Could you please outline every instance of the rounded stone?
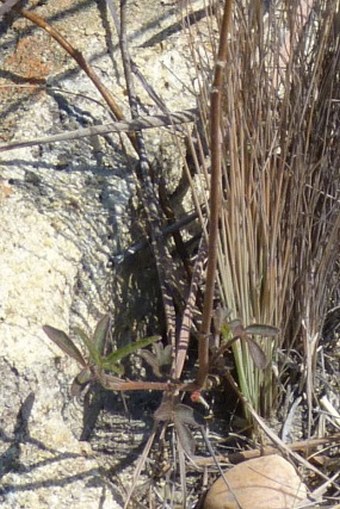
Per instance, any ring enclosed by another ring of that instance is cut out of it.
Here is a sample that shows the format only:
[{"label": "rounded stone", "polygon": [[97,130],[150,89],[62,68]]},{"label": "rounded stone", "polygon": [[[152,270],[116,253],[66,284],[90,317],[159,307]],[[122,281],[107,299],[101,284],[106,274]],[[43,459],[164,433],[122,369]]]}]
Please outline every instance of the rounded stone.
[{"label": "rounded stone", "polygon": [[278,455],[270,455],[246,461],[229,469],[224,475],[225,481],[221,476],[217,479],[208,492],[204,504],[204,509],[246,509],[287,509],[296,506],[298,502],[306,498],[307,490],[293,466],[286,460]]}]

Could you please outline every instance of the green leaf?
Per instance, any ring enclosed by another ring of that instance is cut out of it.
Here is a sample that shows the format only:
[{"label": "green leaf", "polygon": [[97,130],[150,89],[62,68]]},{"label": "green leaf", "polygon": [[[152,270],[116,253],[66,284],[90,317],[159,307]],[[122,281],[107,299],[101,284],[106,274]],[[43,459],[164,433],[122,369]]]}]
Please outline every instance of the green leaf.
[{"label": "green leaf", "polygon": [[107,314],[101,318],[97,324],[94,334],[93,338],[93,342],[98,353],[101,355],[104,353],[104,350],[107,337],[110,327],[111,322],[111,318],[109,314]]},{"label": "green leaf", "polygon": [[99,366],[101,365],[101,356],[97,349],[95,344],[94,343],[87,335],[83,330],[77,327],[75,327],[74,331],[80,338],[87,349],[88,350],[89,356],[92,362]]},{"label": "green leaf", "polygon": [[249,326],[247,326],[245,330],[247,334],[259,335],[263,336],[272,337],[276,336],[280,331],[281,330],[277,328],[272,326],[259,324],[253,324]]},{"label": "green leaf", "polygon": [[120,375],[123,375],[125,370],[124,371],[124,367],[120,365],[119,361],[115,363],[116,362],[109,361],[111,362],[107,362],[106,358],[102,358],[101,363],[101,367],[102,369],[107,370]]},{"label": "green leaf", "polygon": [[139,355],[149,364],[152,369],[155,376],[161,378],[165,373],[167,367],[171,365],[172,359],[172,346],[170,345],[163,346],[162,342],[157,342],[152,345],[153,354],[148,350],[142,349]]},{"label": "green leaf", "polygon": [[231,320],[228,324],[233,334],[233,336],[243,336],[244,330],[241,320],[237,319]]},{"label": "green leaf", "polygon": [[43,328],[44,331],[47,335],[58,347],[84,367],[87,367],[87,363],[84,359],[83,355],[66,333],[60,330],[48,325],[44,325]]},{"label": "green leaf", "polygon": [[264,369],[267,367],[268,363],[267,357],[262,349],[252,338],[248,337],[246,337],[246,339],[249,349],[250,354],[255,364],[258,369]]},{"label": "green leaf", "polygon": [[142,348],[143,348],[161,339],[160,336],[152,336],[137,341],[126,346],[122,347],[108,355],[102,359],[102,367],[105,369],[110,369],[114,372],[116,370],[115,365],[117,365],[120,360]]},{"label": "green leaf", "polygon": [[142,349],[140,353],[139,354],[147,363],[152,369],[154,375],[160,378],[162,377],[162,374],[160,370],[160,365],[158,357],[156,355],[145,349]]},{"label": "green leaf", "polygon": [[216,332],[220,332],[223,326],[227,321],[230,316],[231,312],[232,311],[227,308],[223,307],[219,305],[215,310],[213,314],[213,320],[214,328]]},{"label": "green leaf", "polygon": [[228,323],[224,323],[221,327],[221,332],[223,340],[226,341],[230,340],[232,337],[233,336],[232,331]]}]

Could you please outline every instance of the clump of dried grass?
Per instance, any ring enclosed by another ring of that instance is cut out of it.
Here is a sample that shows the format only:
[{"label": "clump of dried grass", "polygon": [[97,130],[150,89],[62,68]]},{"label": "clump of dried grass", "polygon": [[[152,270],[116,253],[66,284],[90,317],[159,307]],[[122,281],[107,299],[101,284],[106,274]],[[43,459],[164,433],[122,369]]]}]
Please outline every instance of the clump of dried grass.
[{"label": "clump of dried grass", "polygon": [[[224,85],[224,105],[220,123],[223,175],[221,183],[223,200],[218,241],[218,282],[219,296],[224,306],[231,311],[231,319],[239,318],[245,326],[255,322],[280,326],[281,334],[278,339],[258,340],[271,363],[262,371],[256,368],[249,353],[247,341],[234,342],[233,347],[239,382],[246,403],[250,402],[249,416],[268,415],[278,402],[273,367],[279,362],[279,351],[299,349],[303,356],[311,422],[314,365],[325,312],[334,287],[340,222],[339,205],[339,82],[339,8],[335,0],[322,0],[315,8],[306,0],[270,3],[268,13],[260,1],[243,3],[239,0],[234,4],[232,29],[228,42],[228,54]],[[197,193],[197,181],[211,194],[208,156],[210,115],[208,86],[212,81],[212,67],[216,60],[220,20],[217,5],[207,6],[206,23],[192,36],[194,70],[198,84],[202,122],[187,139],[199,178],[194,181],[189,170],[188,175],[204,233],[206,226],[200,203],[208,210],[207,193]],[[154,430],[148,441],[136,472],[137,479],[156,435]],[[181,377],[186,349],[183,356],[178,355],[174,369],[177,378]],[[181,478],[185,500],[184,452],[179,446]],[[106,93],[106,101],[119,119],[121,115]],[[123,383],[119,380],[109,386],[113,390],[122,390]],[[184,317],[181,331],[186,329],[186,348],[189,328]],[[200,364],[204,380],[206,367],[200,354]],[[159,383],[160,390],[171,390],[165,383]],[[171,405],[168,413],[180,420]],[[181,388],[190,391],[193,387],[184,384]],[[202,45],[196,42],[202,35]],[[130,137],[134,147],[136,138]],[[211,319],[207,316],[207,330]]]},{"label": "clump of dried grass", "polygon": [[[218,250],[218,289],[223,305],[231,310],[231,319],[238,318],[246,325],[254,322],[270,324],[280,328],[281,333],[277,339],[258,339],[270,362],[264,371],[256,369],[245,342],[236,342],[233,347],[239,385],[245,398],[263,415],[268,415],[278,402],[277,383],[273,367],[283,361],[280,352],[289,353],[293,348],[299,350],[303,358],[309,408],[312,408],[313,378],[318,345],[329,300],[336,283],[335,276],[340,226],[339,165],[340,154],[339,125],[339,6],[335,0],[324,0],[315,5],[307,0],[296,2],[287,0],[283,2],[271,2],[267,12],[260,1],[235,3],[224,86],[224,103],[221,127],[223,158],[223,197]],[[195,46],[195,60],[199,78],[201,116],[207,120],[209,97],[207,87],[211,80],[210,62],[214,61],[216,31],[212,21],[208,27],[211,43],[211,55],[206,43]],[[209,187],[209,177],[198,164],[205,186]],[[219,25],[219,14],[215,11],[215,19]],[[194,34],[191,26],[193,37],[201,36],[202,32]],[[204,127],[209,130],[208,120]]]}]

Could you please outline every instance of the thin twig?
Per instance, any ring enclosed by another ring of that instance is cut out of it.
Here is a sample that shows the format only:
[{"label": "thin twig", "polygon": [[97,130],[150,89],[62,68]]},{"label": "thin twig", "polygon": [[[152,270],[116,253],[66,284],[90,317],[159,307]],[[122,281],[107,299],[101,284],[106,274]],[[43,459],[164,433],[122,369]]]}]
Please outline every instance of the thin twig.
[{"label": "thin twig", "polygon": [[226,478],[221,466],[216,456],[209,438],[204,426],[200,426],[201,434],[202,432],[203,439],[211,456],[213,461],[217,468],[220,475],[223,480],[224,483],[232,496],[234,500],[233,501],[236,505],[238,509],[242,509],[242,505],[241,505],[233,488]]},{"label": "thin twig", "polygon": [[0,145],[0,152],[42,144],[68,141],[90,136],[104,135],[115,132],[132,132],[144,129],[148,129],[160,127],[167,127],[174,124],[179,124],[193,121],[195,117],[195,110],[191,109],[183,112],[179,112],[171,113],[171,120],[168,115],[158,115],[145,117],[141,117],[128,121],[120,121],[108,124],[98,125],[93,126],[44,137],[28,140],[16,141],[8,143],[4,145]]},{"label": "thin twig", "polygon": [[101,81],[93,69],[84,58],[81,52],[73,47],[65,37],[47,22],[47,21],[37,14],[27,10],[14,7],[14,9],[32,22],[44,30],[61,45],[66,52],[73,58],[84,71],[96,87],[108,105],[112,112],[118,120],[124,120],[124,114],[109,90]]},{"label": "thin twig", "polygon": [[129,507],[130,501],[134,491],[140,475],[146,461],[151,448],[156,436],[156,432],[158,427],[158,423],[154,423],[153,429],[144,448],[143,452],[140,456],[136,467],[134,473],[133,479],[130,487],[127,493],[126,499],[124,503],[124,509],[126,509]]},{"label": "thin twig", "polygon": [[[279,448],[272,446],[262,446],[258,449],[251,449],[243,451],[242,450],[225,454],[216,455],[216,460],[221,463],[228,464],[237,464],[247,460],[277,453]],[[340,443],[340,432],[326,437],[318,438],[314,438],[307,440],[303,440],[285,444],[288,449],[292,451],[299,451],[305,453],[322,445],[334,444],[334,447],[338,447]],[[211,457],[207,457],[195,456],[195,464],[199,466],[204,466],[208,467],[214,464],[215,460]]]},{"label": "thin twig", "polygon": [[[122,252],[114,255],[113,256],[115,263],[121,263],[125,262],[130,258],[136,255],[140,251],[150,246],[149,240],[140,240],[142,241],[133,244]],[[184,216],[174,223],[166,226],[161,230],[162,236],[165,239],[168,235],[172,234],[176,230],[180,230],[184,228],[189,224],[196,220],[198,216],[197,212],[193,212]],[[195,273],[195,267],[193,272]]]}]

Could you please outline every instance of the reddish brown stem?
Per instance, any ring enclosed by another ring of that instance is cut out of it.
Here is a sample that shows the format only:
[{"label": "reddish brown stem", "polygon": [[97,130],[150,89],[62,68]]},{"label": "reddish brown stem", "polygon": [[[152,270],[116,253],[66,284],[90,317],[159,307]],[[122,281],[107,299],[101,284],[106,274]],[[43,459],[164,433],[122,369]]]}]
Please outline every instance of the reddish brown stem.
[{"label": "reddish brown stem", "polygon": [[209,236],[208,245],[208,260],[206,282],[206,286],[204,298],[202,322],[200,333],[199,348],[199,368],[196,381],[199,388],[204,386],[208,374],[209,364],[209,339],[215,287],[217,259],[218,224],[221,205],[221,171],[222,153],[221,146],[222,138],[220,130],[221,124],[222,90],[224,71],[227,62],[228,46],[228,34],[231,20],[233,0],[225,0],[224,10],[220,34],[219,47],[215,67],[214,78],[211,91],[210,121],[211,137],[210,145],[211,151],[211,171],[210,194]]},{"label": "reddish brown stem", "polygon": [[62,35],[40,16],[30,11],[23,9],[15,8],[19,13],[44,30],[52,37],[63,47],[85,72],[94,84],[118,120],[124,119],[123,113],[110,92],[100,80],[90,65],[86,61],[81,52],[75,49]]},{"label": "reddish brown stem", "polygon": [[174,393],[179,391],[184,392],[192,392],[196,388],[195,384],[191,383],[156,382],[126,380],[110,375],[102,374],[97,377],[99,381],[103,386],[103,387],[109,390],[116,391],[144,391],[146,390],[163,391]]}]

